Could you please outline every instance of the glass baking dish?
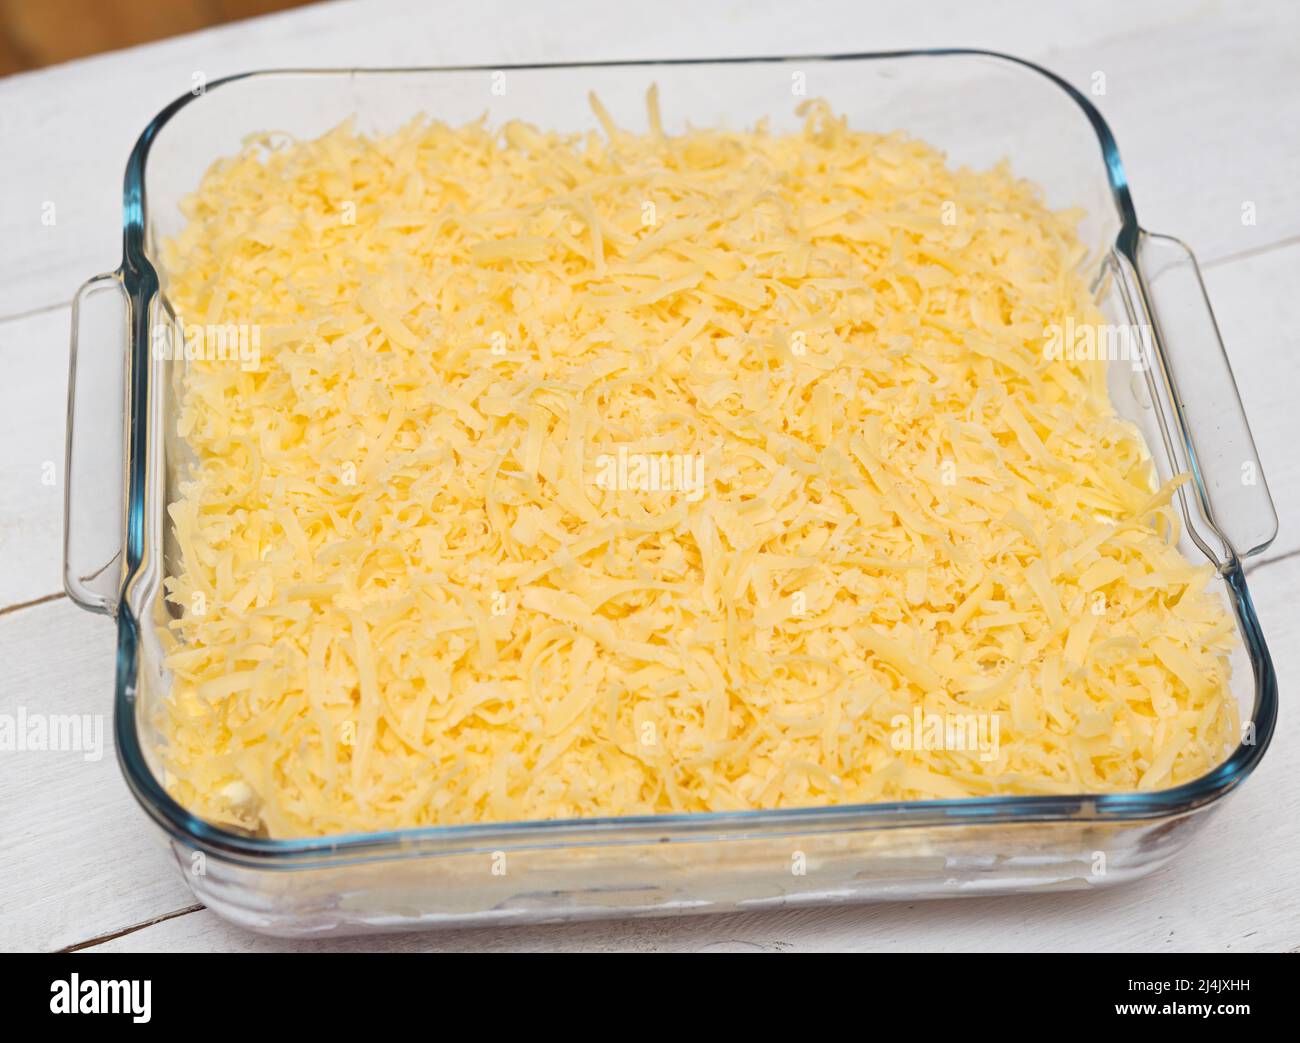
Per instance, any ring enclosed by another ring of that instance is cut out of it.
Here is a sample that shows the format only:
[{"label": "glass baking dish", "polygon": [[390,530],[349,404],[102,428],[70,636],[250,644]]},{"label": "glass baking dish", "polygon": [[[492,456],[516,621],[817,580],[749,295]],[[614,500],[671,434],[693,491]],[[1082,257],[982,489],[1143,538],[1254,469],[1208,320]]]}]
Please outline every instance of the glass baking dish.
[{"label": "glass baking dish", "polygon": [[[115,722],[119,760],[130,789],[161,832],[197,897],[224,918],[261,932],[309,936],[460,925],[768,908],[813,904],[1106,886],[1137,878],[1167,861],[1258,763],[1274,732],[1277,681],[1240,563],[1273,540],[1277,520],[1195,261],[1181,242],[1140,229],[1112,134],[1089,100],[1058,77],[1028,62],[984,51],[945,50],[873,54],[442,69],[269,71],[202,84],[161,111],[136,142],[125,175],[123,260],[119,269],[86,282],[73,303],[64,584],[78,605],[116,617],[118,632]],[[1108,382],[1117,411],[1142,429],[1162,479],[1189,471],[1195,479],[1179,491],[1186,554],[1211,560],[1243,641],[1232,668],[1244,728],[1242,742],[1222,765],[1196,781],[1165,791],[922,801],[768,811],[464,825],[278,841],[221,828],[188,814],[160,785],[151,709],[169,690],[157,628],[170,617],[162,586],[180,562],[165,514],[187,454],[176,432],[177,367],[150,354],[152,332],[169,317],[168,278],[156,246],[183,226],[178,203],[215,159],[237,152],[245,135],[272,130],[313,138],[352,116],[362,131],[389,131],[422,113],[455,123],[486,115],[493,126],[514,118],[569,132],[594,127],[587,93],[593,90],[624,125],[644,130],[644,91],[657,82],[667,129],[719,124],[741,129],[767,116],[776,130],[793,129],[802,97],[823,97],[857,129],[906,131],[944,149],[952,163],[986,167],[1007,158],[1016,173],[1041,185],[1051,207],[1082,207],[1087,270],[1106,321],[1143,328],[1149,365],[1110,364]]]}]

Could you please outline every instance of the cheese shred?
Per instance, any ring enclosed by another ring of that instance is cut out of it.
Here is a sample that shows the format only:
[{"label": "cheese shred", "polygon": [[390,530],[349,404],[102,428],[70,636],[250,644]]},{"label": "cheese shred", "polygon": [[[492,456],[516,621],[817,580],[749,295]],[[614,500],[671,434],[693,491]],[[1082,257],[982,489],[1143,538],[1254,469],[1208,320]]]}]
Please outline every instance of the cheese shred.
[{"label": "cheese shred", "polygon": [[414,122],[385,137],[342,126],[312,142],[263,137],[212,168],[186,206],[187,228],[164,248],[168,298],[186,321],[258,331],[255,366],[197,351],[182,371],[179,431],[196,457],[169,512],[181,566],[167,584],[174,617],[164,631],[172,689],[158,707],[167,788],[206,819],[278,838],[455,823],[807,806],[871,801],[1153,789],[1185,783],[1218,764],[1237,740],[1237,709],[1228,687],[1233,622],[1208,588],[1213,573],[1177,551],[1178,517],[1138,432],[1113,412],[1103,363],[1043,352],[1047,327],[1102,322],[1079,271],[1078,212],[1054,212],[1007,169],[955,169],[921,140],[855,131],[820,101],[801,106],[802,129],[667,133],[653,90],[645,135],[624,130],[593,96],[598,131],[570,136],[520,124]]}]

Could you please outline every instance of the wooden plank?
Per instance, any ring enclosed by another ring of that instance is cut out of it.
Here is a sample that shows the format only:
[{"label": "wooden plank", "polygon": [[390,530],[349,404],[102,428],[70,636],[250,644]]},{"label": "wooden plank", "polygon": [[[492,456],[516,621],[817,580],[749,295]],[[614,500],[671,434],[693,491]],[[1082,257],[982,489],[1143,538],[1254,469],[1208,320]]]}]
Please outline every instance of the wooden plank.
[{"label": "wooden plank", "polygon": [[63,308],[0,324],[0,362],[6,377],[0,384],[0,562],[0,610],[59,592],[62,588],[61,571],[65,433],[70,308]]},{"label": "wooden plank", "polygon": [[170,0],[165,5],[134,0],[59,0],[38,4],[27,0],[0,0],[0,75],[40,67],[173,36],[222,23],[280,11],[316,0]]},{"label": "wooden plank", "polygon": [[[596,0],[569,0],[561,17],[548,5],[500,2],[448,8],[410,1],[361,10],[341,4],[306,8],[0,81],[0,135],[6,143],[6,192],[0,195],[0,241],[25,247],[0,253],[0,318],[65,301],[82,280],[119,262],[122,170],[133,141],[164,104],[191,89],[195,71],[211,78],[261,67],[384,66],[634,57],[820,52],[914,46],[942,25],[944,39],[1035,57],[1089,90],[1094,72],[1107,73],[1107,94],[1098,101],[1116,126],[1143,217],[1151,227],[1186,237],[1209,259],[1300,235],[1294,180],[1300,140],[1279,130],[1300,123],[1300,93],[1288,43],[1294,36],[1296,11],[1284,0],[1216,9],[1107,0],[1065,8],[1024,0],[1002,5],[994,19],[979,5],[953,0],[919,7],[901,1],[873,9],[869,31],[845,31],[865,21],[855,0],[827,2],[813,18],[800,4],[747,5],[743,18],[731,8],[676,0],[633,7]],[[1245,199],[1256,203],[1258,224],[1242,227],[1239,208]],[[52,202],[56,223],[41,223]],[[1251,163],[1215,161],[1247,156]]]},{"label": "wooden plank", "polygon": [[12,41],[30,67],[47,65],[199,29],[212,22],[213,13],[205,0],[171,0],[166,4],[146,5],[118,0],[60,0],[56,3],[31,3],[26,0],[0,0],[0,17],[4,37]]},{"label": "wooden plank", "polygon": [[83,750],[0,752],[0,904],[0,948],[8,950],[55,950],[194,904],[178,870],[171,865],[158,833],[129,795],[116,761],[111,720],[116,630],[109,620],[84,613],[63,599],[0,617],[0,659],[5,665],[0,694],[0,715],[92,715],[102,730],[102,754],[94,760],[93,742],[83,741]]},{"label": "wooden plank", "polygon": [[[1201,7],[1197,15],[1174,20],[1154,33],[1124,31],[1096,46],[1069,44],[1042,56],[1047,65],[1087,92],[1096,73],[1105,74],[1105,94],[1093,98],[1115,134],[1129,179],[1138,218],[1145,228],[1185,239],[1204,264],[1300,237],[1300,219],[1295,172],[1300,166],[1300,135],[1293,130],[1300,122],[1300,72],[1292,43],[1300,34],[1300,6],[1268,4],[1233,4],[1232,9]],[[1243,206],[1254,204],[1254,223],[1243,223]]]}]

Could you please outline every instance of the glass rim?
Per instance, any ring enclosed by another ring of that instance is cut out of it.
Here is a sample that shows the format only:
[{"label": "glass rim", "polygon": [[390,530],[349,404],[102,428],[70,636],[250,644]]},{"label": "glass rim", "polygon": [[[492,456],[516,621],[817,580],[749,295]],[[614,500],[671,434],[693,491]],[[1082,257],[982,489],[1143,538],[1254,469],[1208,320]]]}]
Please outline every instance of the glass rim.
[{"label": "glass rim", "polygon": [[1117,822],[1177,817],[1208,806],[1234,788],[1254,770],[1272,740],[1277,714],[1277,677],[1239,561],[1222,571],[1253,671],[1255,742],[1239,744],[1226,760],[1195,780],[1164,790],[954,798],[727,811],[452,824],[274,840],[225,828],[195,816],[168,794],[147,764],[135,717],[139,627],[130,592],[146,558],[145,515],[148,484],[149,307],[159,289],[158,277],[145,247],[147,158],[156,135],[181,109],[219,87],[257,78],[361,76],[571,69],[840,62],[953,57],[985,58],[1016,65],[1055,84],[1077,103],[1094,128],[1121,226],[1112,249],[1134,262],[1141,234],[1115,138],[1102,115],[1086,96],[1058,75],[1033,62],[996,51],[971,48],[934,48],[846,53],[379,68],[267,69],[236,74],[208,82],[201,94],[185,93],[158,112],[139,136],[128,159],[124,182],[123,260],[117,273],[131,301],[131,372],[128,425],[126,565],[117,616],[118,634],[114,716],[118,760],[131,792],[149,816],[174,838],[230,861],[266,868],[301,869],[347,860],[376,861],[460,850],[703,840],[818,832],[1064,821]]}]

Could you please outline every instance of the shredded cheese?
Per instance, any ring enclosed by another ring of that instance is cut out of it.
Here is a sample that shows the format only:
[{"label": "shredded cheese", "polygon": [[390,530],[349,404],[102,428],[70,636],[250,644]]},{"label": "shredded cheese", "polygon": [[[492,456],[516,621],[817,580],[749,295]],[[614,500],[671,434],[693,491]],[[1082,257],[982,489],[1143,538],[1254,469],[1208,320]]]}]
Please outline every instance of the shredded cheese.
[{"label": "shredded cheese", "polygon": [[[1179,522],[1137,431],[1114,415],[1101,363],[1044,356],[1045,326],[1102,321],[1079,274],[1078,213],[1055,213],[1007,169],[956,170],[923,141],[853,131],[822,102],[806,103],[802,132],[698,130],[667,135],[652,93],[648,135],[628,133],[593,99],[601,132],[568,136],[518,124],[415,122],[390,136],[364,137],[347,124],[315,141],[258,140],[211,169],[187,205],[188,228],[164,249],[170,299],[186,320],[259,327],[259,366],[195,356],[185,368],[179,430],[198,458],[170,512],[183,566],[168,586],[177,616],[166,629],[173,688],[160,710],[167,787],[204,818],[279,837],[450,823],[821,805],[868,801],[1164,788],[1211,769],[1236,741],[1236,707],[1227,687],[1233,623],[1208,590],[1209,565],[1193,566],[1174,547]],[[988,739],[954,746],[953,720]]]}]

